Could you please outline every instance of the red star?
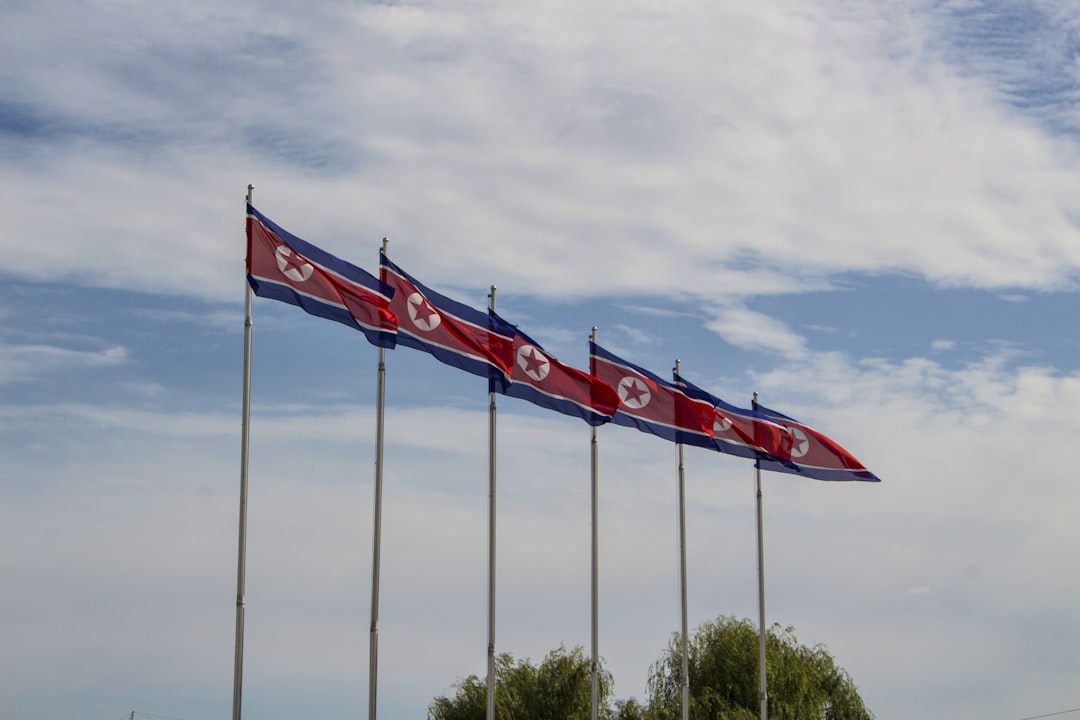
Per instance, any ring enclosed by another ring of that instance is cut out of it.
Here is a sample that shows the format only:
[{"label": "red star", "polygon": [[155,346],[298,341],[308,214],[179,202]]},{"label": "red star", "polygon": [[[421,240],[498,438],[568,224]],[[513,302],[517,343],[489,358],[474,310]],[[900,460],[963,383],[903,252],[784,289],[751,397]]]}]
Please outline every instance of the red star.
[{"label": "red star", "polygon": [[415,309],[415,319],[417,323],[421,323],[426,326],[432,326],[431,317],[438,315],[437,311],[427,302],[426,298],[421,297],[420,301],[412,304]]},{"label": "red star", "polygon": [[714,432],[726,432],[733,427],[733,423],[731,419],[717,410],[714,413],[713,422]]},{"label": "red star", "polygon": [[548,364],[547,360],[537,353],[535,348],[530,347],[526,353],[521,356],[525,363],[524,370],[529,375],[534,377],[544,375],[543,370]]},{"label": "red star", "polygon": [[624,401],[628,403],[632,401],[640,405],[642,401],[642,397],[648,395],[648,389],[641,381],[635,378],[627,378],[620,384],[625,394]]},{"label": "red star", "polygon": [[792,457],[802,457],[809,451],[811,444],[809,437],[803,432],[794,428],[788,428],[793,437],[793,446],[791,451]]},{"label": "red star", "polygon": [[293,275],[305,278],[313,271],[308,261],[298,253],[284,244],[278,246],[278,250],[277,254],[284,266],[283,268],[279,263],[279,268],[283,275],[293,271]]}]

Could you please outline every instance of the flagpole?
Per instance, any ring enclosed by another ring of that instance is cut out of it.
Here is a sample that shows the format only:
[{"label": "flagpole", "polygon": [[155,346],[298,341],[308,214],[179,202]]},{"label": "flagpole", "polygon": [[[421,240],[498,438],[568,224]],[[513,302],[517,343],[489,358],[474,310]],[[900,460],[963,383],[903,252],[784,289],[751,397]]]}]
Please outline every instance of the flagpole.
[{"label": "flagpole", "polygon": [[[369,648],[369,673],[368,714],[369,720],[375,720],[377,705],[378,631],[380,584],[382,504],[385,395],[385,348],[380,344],[378,353],[376,413],[376,433],[373,526],[373,548]],[[385,255],[388,247],[388,239],[383,237],[380,253]]]},{"label": "flagpole", "polygon": [[[496,393],[489,387],[489,522],[488,617],[487,678],[487,691],[486,720],[495,720],[495,587],[496,541]],[[489,297],[489,309],[494,312],[496,308],[496,285],[491,285]]]},{"label": "flagpole", "polygon": [[[597,426],[593,425],[591,435],[591,528],[592,532],[591,547],[591,720],[598,720],[599,708],[599,655],[598,622],[599,615],[598,604],[598,442]],[[591,334],[591,344],[597,343],[597,329],[594,325]]]},{"label": "flagpole", "polygon": [[[243,351],[240,491],[237,578],[233,699],[232,720],[240,720],[242,691],[245,599],[247,503],[248,489],[250,398],[252,333],[252,291],[245,271],[245,313]],[[250,205],[253,197],[253,184],[248,184],[245,204]]]},{"label": "flagpole", "polygon": [[[688,616],[687,605],[687,570],[686,547],[685,510],[685,483],[684,444],[677,442],[678,452],[678,513],[679,535],[680,573],[681,643],[681,692],[682,720],[689,720]],[[680,361],[676,359],[674,368],[675,378],[680,376]]]},{"label": "flagpole", "polygon": [[[760,463],[755,461],[756,479],[756,514],[758,566],[759,624],[759,682],[760,716],[761,720],[768,720],[768,705],[766,663],[765,591],[764,572],[763,505]],[[758,399],[758,394],[755,390],[753,394],[752,405],[753,409],[757,411]]]}]

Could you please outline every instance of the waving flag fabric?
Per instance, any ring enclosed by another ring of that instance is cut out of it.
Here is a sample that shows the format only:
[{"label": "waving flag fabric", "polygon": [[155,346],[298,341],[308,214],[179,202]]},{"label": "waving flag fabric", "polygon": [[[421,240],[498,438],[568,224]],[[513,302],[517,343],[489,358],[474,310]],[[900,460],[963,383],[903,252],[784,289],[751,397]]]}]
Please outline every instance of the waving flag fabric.
[{"label": "waving flag fabric", "polygon": [[619,358],[591,341],[590,346],[590,371],[599,379],[616,389],[620,402],[612,422],[653,434],[673,442],[689,444],[713,449],[713,409],[710,404],[690,397],[678,388],[646,370]]},{"label": "waving flag fabric", "polygon": [[677,374],[674,382],[690,396],[710,403],[714,409],[713,425],[715,450],[748,458],[762,458],[784,462],[790,460],[793,436],[787,428],[760,412],[736,407],[714,396]]},{"label": "waving flag fabric", "polygon": [[310,314],[339,322],[362,332],[372,344],[393,348],[398,320],[389,308],[393,290],[365,271],[344,261],[285,231],[248,204],[246,225],[248,242],[246,263],[249,283],[257,296],[270,298],[296,305]]},{"label": "waving flag fabric", "polygon": [[383,254],[380,259],[382,281],[395,290],[390,309],[399,319],[397,343],[429,353],[442,362],[470,373],[488,378],[492,370],[503,373],[510,373],[513,365],[514,329],[492,318],[486,313],[471,308],[426,287],[391,261]]},{"label": "waving flag fabric", "polygon": [[852,455],[829,437],[787,416],[755,403],[755,410],[788,429],[794,438],[790,461],[783,462],[761,458],[758,462],[760,469],[803,475],[814,479],[830,481],[860,481],[881,482],[879,478],[868,470]]},{"label": "waving flag fabric", "polygon": [[[515,327],[514,344],[514,363],[510,374],[494,373],[489,383],[492,391],[526,400],[542,407],[583,419],[592,426],[609,422],[619,406],[619,397],[613,388],[596,377],[560,362],[524,333]],[[512,327],[493,312],[489,311],[498,324]]]}]

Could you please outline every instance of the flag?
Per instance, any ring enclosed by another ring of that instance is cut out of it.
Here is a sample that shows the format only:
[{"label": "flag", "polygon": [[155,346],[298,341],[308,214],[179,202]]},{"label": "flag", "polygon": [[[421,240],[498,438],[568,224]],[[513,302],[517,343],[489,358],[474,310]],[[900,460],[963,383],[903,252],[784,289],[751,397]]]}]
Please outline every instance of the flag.
[{"label": "flag", "polygon": [[441,362],[486,378],[494,371],[510,374],[513,364],[513,327],[496,322],[486,313],[471,308],[426,287],[395,264],[382,254],[380,258],[382,281],[395,290],[390,309],[399,319],[397,342],[431,354]]},{"label": "flag", "polygon": [[270,298],[296,305],[310,314],[339,322],[362,332],[372,344],[384,347],[394,347],[397,318],[389,309],[394,290],[365,271],[344,261],[285,231],[248,204],[246,225],[248,242],[246,264],[249,284],[257,296]]},{"label": "flag", "polygon": [[612,422],[658,436],[673,442],[695,445],[713,449],[713,408],[709,403],[689,397],[681,390],[650,372],[617,357],[591,341],[590,346],[590,369],[592,374],[615,389],[620,401]]},{"label": "flag", "polygon": [[709,403],[714,407],[713,430],[713,441],[718,451],[754,459],[759,457],[785,462],[790,460],[793,436],[787,428],[761,412],[736,407],[714,396],[680,376],[675,375],[675,384],[683,389],[690,396]]},{"label": "flag", "polygon": [[614,388],[596,377],[560,362],[519,329],[503,320],[493,311],[488,312],[498,324],[514,328],[515,333],[513,338],[514,362],[510,374],[494,373],[490,379],[491,391],[526,400],[545,408],[583,419],[591,425],[599,425],[609,421],[618,408],[619,398]]},{"label": "flag", "polygon": [[755,410],[786,428],[793,436],[790,461],[783,462],[769,459],[758,459],[758,466],[763,470],[797,474],[819,480],[836,481],[857,480],[875,482],[881,482],[879,478],[868,470],[852,455],[829,437],[785,415],[755,403]]}]

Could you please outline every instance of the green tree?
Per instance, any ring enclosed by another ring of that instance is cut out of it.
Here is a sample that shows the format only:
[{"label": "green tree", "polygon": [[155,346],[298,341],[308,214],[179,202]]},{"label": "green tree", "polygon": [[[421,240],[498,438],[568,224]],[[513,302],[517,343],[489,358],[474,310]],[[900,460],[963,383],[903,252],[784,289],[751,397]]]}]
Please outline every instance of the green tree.
[{"label": "green tree", "polygon": [[[547,654],[539,666],[533,666],[528,659],[517,661],[508,653],[496,657],[496,679],[495,706],[497,720],[589,720],[591,713],[591,662],[580,647],[571,650],[562,647]],[[482,720],[486,717],[487,679],[472,675],[457,683],[455,696],[436,698],[429,707],[429,720]],[[611,675],[601,669],[599,676],[599,698],[605,720],[612,718],[612,711],[607,707],[612,685]]]},{"label": "green tree", "polygon": [[[758,628],[752,621],[723,616],[699,626],[689,644],[690,719],[695,720],[757,720],[759,716],[758,675]],[[873,720],[850,677],[822,646],[807,647],[799,643],[792,629],[775,625],[768,631],[766,646],[770,719],[775,720]],[[498,720],[587,720],[590,716],[591,692],[591,666],[582,649],[561,647],[548,654],[538,667],[526,660],[516,661],[507,653],[496,658],[496,716]],[[632,698],[611,703],[612,677],[605,671],[600,672],[600,717],[604,720],[681,720],[681,638],[676,634],[659,660],[651,667],[647,704]],[[474,675],[457,683],[455,696],[437,698],[429,707],[429,720],[483,720],[486,715],[487,681]]]},{"label": "green tree", "polygon": [[[751,621],[721,616],[716,621],[703,623],[689,642],[689,661],[690,717],[694,720],[749,720],[758,718],[760,705],[758,686],[759,638],[757,625]],[[806,647],[798,642],[793,629],[774,625],[766,635],[766,665],[769,699],[769,717],[773,720],[872,720],[873,716],[866,708],[850,676],[838,665],[823,646]],[[650,670],[649,703],[638,717],[642,720],[674,720],[681,717],[681,640],[676,633],[665,653]],[[628,715],[624,720],[635,720],[634,716]]]}]

